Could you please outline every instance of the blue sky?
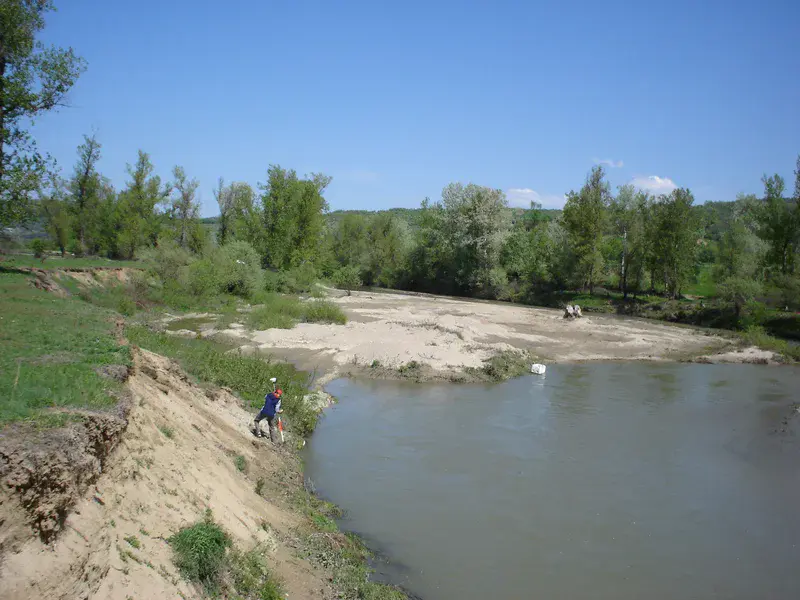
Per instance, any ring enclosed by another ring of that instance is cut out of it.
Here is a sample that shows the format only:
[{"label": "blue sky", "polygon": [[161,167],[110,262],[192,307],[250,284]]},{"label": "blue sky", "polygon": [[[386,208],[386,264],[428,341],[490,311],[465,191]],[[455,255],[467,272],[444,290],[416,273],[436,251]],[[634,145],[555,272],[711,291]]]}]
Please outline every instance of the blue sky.
[{"label": "blue sky", "polygon": [[51,153],[68,175],[83,134],[95,130],[103,146],[102,171],[119,188],[126,182],[125,164],[134,161],[139,147],[150,153],[160,175],[167,177],[176,163],[199,180],[204,217],[216,214],[212,190],[218,177],[255,183],[264,180],[268,164],[334,176],[326,195],[333,209],[375,209],[395,206],[414,207],[425,197],[438,198],[442,187],[455,180],[505,189],[512,204],[527,205],[532,198],[559,207],[567,190],[579,188],[592,165],[604,160],[613,186],[631,182],[660,192],[675,185],[692,189],[698,201],[733,199],[738,192],[760,192],[763,173],[782,173],[791,188],[795,160],[800,150],[800,3],[795,0],[754,2],[700,0],[663,2],[469,2],[238,1],[233,2],[56,0],[58,11],[50,16],[43,40],[72,47],[88,60],[88,69],[70,94],[71,107],[41,118],[34,129],[41,148]]}]

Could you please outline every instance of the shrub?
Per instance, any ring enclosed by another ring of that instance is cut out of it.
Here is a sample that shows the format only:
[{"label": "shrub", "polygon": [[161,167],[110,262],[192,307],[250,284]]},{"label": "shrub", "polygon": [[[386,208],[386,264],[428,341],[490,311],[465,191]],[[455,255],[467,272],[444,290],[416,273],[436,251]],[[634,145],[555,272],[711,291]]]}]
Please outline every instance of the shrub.
[{"label": "shrub", "polygon": [[287,287],[285,272],[279,271],[268,270],[264,272],[262,289],[269,293],[278,293],[282,291]]},{"label": "shrub", "polygon": [[302,320],[305,322],[316,322],[336,324],[345,324],[347,321],[347,317],[339,306],[328,300],[312,300],[303,304],[303,313]]},{"label": "shrub", "polygon": [[154,248],[148,248],[142,251],[141,257],[151,272],[164,284],[175,284],[183,280],[184,270],[193,260],[191,254],[186,250],[180,247],[174,241],[160,241],[158,247]]},{"label": "shrub", "polygon": [[358,268],[352,265],[348,265],[339,269],[333,273],[332,279],[335,286],[340,289],[345,290],[349,296],[352,290],[362,285]]},{"label": "shrub", "polygon": [[179,532],[170,537],[168,541],[172,547],[174,554],[173,560],[180,571],[187,579],[201,584],[209,593],[213,594],[219,589],[223,573],[226,566],[226,553],[231,544],[230,536],[213,522],[211,512],[208,508],[203,520],[191,526],[182,528]]},{"label": "shrub", "polygon": [[287,291],[294,293],[307,293],[311,290],[318,279],[318,274],[313,264],[308,261],[288,272],[288,282],[292,289]]},{"label": "shrub", "polygon": [[46,246],[44,240],[37,238],[30,241],[30,247],[31,251],[33,251],[35,258],[40,258],[44,255]]},{"label": "shrub", "polygon": [[192,263],[188,268],[187,273],[189,291],[194,295],[200,297],[215,295],[221,290],[222,284],[222,275],[220,267],[215,260],[209,257],[205,257]]},{"label": "shrub", "polygon": [[283,296],[273,293],[263,293],[253,299],[262,305],[253,309],[249,315],[249,326],[255,329],[266,329],[275,328],[290,329],[303,315],[303,305],[297,298]]},{"label": "shrub", "polygon": [[262,277],[259,255],[251,245],[243,241],[233,241],[222,247],[217,254],[220,268],[220,291],[246,298],[251,296],[259,287]]}]

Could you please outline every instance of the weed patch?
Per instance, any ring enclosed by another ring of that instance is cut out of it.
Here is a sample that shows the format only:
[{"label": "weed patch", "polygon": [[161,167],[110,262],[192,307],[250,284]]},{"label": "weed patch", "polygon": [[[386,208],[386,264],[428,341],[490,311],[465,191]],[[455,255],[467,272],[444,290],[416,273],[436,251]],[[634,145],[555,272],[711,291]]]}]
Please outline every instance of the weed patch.
[{"label": "weed patch", "polygon": [[182,575],[191,581],[201,584],[209,593],[214,594],[219,591],[224,571],[227,566],[227,550],[231,545],[230,537],[213,521],[210,509],[208,509],[203,520],[191,526],[182,529],[168,540],[174,552],[174,561]]},{"label": "weed patch", "polygon": [[346,316],[340,307],[336,304],[330,301],[317,299],[303,303],[303,311],[302,320],[305,322],[314,322],[336,324],[345,324],[347,320]]},{"label": "weed patch", "polygon": [[247,552],[240,552],[234,549],[230,556],[230,578],[238,598],[258,600],[283,600],[284,592],[280,583],[271,573],[266,562],[266,549],[257,547]]},{"label": "weed patch", "polygon": [[512,351],[503,351],[493,356],[485,362],[479,371],[487,378],[491,381],[502,381],[529,373],[532,359],[526,352]]},{"label": "weed patch", "polygon": [[234,459],[234,464],[237,470],[241,472],[245,472],[247,464],[245,457],[241,455],[237,455]]},{"label": "weed patch", "polygon": [[183,576],[192,581],[201,585],[209,595],[244,600],[278,600],[284,598],[284,592],[280,582],[271,574],[266,561],[266,550],[259,546],[247,552],[242,552],[233,545],[229,535],[213,521],[211,511],[207,509],[204,517],[200,522],[182,529],[169,539],[174,555],[174,562]]}]

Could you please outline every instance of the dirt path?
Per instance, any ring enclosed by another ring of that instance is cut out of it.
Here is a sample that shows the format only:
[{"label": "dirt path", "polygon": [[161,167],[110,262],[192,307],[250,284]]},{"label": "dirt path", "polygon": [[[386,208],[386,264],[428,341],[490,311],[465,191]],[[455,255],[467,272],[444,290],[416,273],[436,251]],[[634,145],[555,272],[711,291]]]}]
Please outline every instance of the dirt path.
[{"label": "dirt path", "polygon": [[591,360],[665,360],[690,358],[715,353],[730,346],[729,340],[696,329],[631,318],[591,314],[574,321],[563,320],[561,311],[526,306],[394,293],[356,292],[333,300],[343,308],[350,320],[346,325],[300,324],[289,330],[278,329],[250,332],[238,324],[221,332],[210,330],[208,334],[220,333],[242,344],[243,349],[268,351],[290,360],[302,368],[323,373],[323,380],[375,364],[395,369],[412,361],[422,362],[438,373],[461,372],[467,367],[480,367],[486,359],[503,350],[526,350],[545,363]]},{"label": "dirt path", "polygon": [[[237,400],[224,390],[207,391],[195,386],[171,361],[145,351],[137,351],[136,368],[127,385],[133,399],[128,428],[100,478],[78,502],[66,520],[64,529],[52,545],[43,544],[35,535],[4,554],[0,571],[0,597],[7,599],[39,598],[58,599],[199,598],[203,595],[176,572],[167,539],[181,527],[197,521],[207,507],[243,550],[261,544],[268,549],[270,566],[283,581],[289,598],[334,598],[326,573],[296,557],[297,528],[301,518],[291,506],[290,493],[300,486],[296,459],[287,451],[273,448],[268,442],[254,439],[248,430],[252,415],[241,409]],[[236,468],[233,457],[244,456],[247,465],[243,473]],[[261,495],[255,492],[255,481],[263,479]]]}]

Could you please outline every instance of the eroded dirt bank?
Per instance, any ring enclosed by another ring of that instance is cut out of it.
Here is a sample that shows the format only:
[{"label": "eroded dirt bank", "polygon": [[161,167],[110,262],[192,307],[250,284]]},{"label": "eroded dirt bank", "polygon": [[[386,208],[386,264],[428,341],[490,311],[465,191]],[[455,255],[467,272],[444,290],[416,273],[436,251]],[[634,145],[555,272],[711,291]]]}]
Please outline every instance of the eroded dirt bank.
[{"label": "eroded dirt bank", "polygon": [[[343,308],[349,319],[347,325],[300,324],[289,330],[248,331],[239,324],[222,331],[206,330],[203,335],[223,334],[249,351],[262,350],[287,358],[303,368],[323,373],[323,381],[340,374],[376,371],[377,377],[388,368],[397,369],[416,360],[438,374],[463,372],[465,368],[480,368],[489,357],[506,350],[524,350],[541,362],[565,362],[589,360],[686,360],[730,349],[730,340],[701,330],[632,318],[590,314],[576,320],[564,320],[562,311],[526,306],[394,293],[353,292],[352,296],[343,296],[332,300]],[[743,356],[742,361],[755,359],[751,353]]]},{"label": "eroded dirt bank", "polygon": [[[225,390],[205,390],[193,384],[173,362],[143,350],[136,350],[134,370],[127,384],[132,400],[126,431],[104,465],[102,473],[76,501],[56,540],[46,545],[33,531],[4,550],[0,567],[0,594],[3,598],[102,599],[200,597],[200,592],[176,573],[167,539],[181,527],[197,521],[208,507],[216,519],[244,549],[260,544],[268,550],[270,566],[281,579],[290,598],[334,598],[327,573],[297,556],[302,516],[294,503],[303,483],[294,454],[252,437],[248,429],[252,415],[241,408],[237,399]],[[16,514],[3,514],[5,528],[13,518],[22,523],[28,519],[19,506]],[[245,458],[244,473],[234,463],[237,455]]]}]

